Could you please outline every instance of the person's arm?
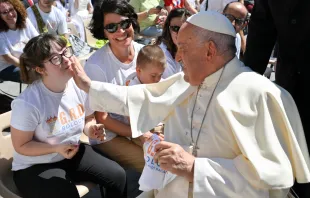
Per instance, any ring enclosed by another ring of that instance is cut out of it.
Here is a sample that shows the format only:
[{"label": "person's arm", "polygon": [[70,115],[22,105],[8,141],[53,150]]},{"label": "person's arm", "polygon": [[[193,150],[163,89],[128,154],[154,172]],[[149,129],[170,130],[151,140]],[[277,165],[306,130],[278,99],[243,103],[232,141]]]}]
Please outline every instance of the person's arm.
[{"label": "person's arm", "polygon": [[79,0],[73,0],[74,4],[74,8],[77,10],[79,7]]},{"label": "person's arm", "polygon": [[94,114],[93,114],[86,116],[85,120],[85,124],[84,129],[83,131],[85,135],[92,139],[95,139],[100,141],[104,141],[105,139],[105,128],[103,124],[97,124],[97,122],[95,118]]},{"label": "person's arm", "polygon": [[187,10],[192,14],[196,14],[197,12],[197,10],[190,5],[187,0],[183,0],[185,1],[184,4],[186,5],[184,5]]},{"label": "person's arm", "polygon": [[73,73],[75,82],[78,87],[87,93],[89,93],[89,103],[92,110],[103,112],[110,112],[131,117],[131,125],[132,137],[134,138],[139,136],[153,128],[159,123],[163,121],[175,107],[189,97],[197,88],[191,86],[186,82],[184,81],[183,74],[180,74],[155,84],[148,84],[132,86],[121,86],[107,83],[92,81],[90,79],[86,74],[83,68],[76,57],[73,57],[74,62],[72,65]]},{"label": "person's arm", "polygon": [[87,9],[90,15],[91,14],[93,13],[93,7],[90,1],[87,5]]},{"label": "person's arm", "polygon": [[132,136],[130,125],[125,124],[122,122],[118,120],[112,118],[108,113],[104,112],[96,112],[96,118],[97,122],[104,124],[106,129],[107,129],[121,136],[130,137]]},{"label": "person's arm", "polygon": [[241,42],[241,50],[243,54],[245,53],[246,49],[246,40],[243,30],[242,30],[238,33],[240,34]]},{"label": "person's arm", "polygon": [[37,156],[44,155],[57,152],[56,150],[56,146],[45,143],[34,141],[33,138],[34,132],[32,131],[22,131],[17,129],[13,127],[11,127],[11,135],[13,146],[16,152],[23,155],[28,156]]},{"label": "person's arm", "polygon": [[137,13],[138,17],[138,21],[141,21],[149,17],[149,15],[156,14],[157,14],[161,11],[160,10],[155,8],[150,8],[152,9],[147,10]]},{"label": "person's arm", "polygon": [[31,22],[30,19],[27,18],[26,21],[27,28],[27,32],[29,39],[30,39],[39,35],[38,31],[37,31]]},{"label": "person's arm", "polygon": [[32,9],[30,8],[32,7],[30,7],[26,9],[28,18],[33,26],[36,30],[38,33],[39,31],[38,25],[35,17],[35,16]]},{"label": "person's arm", "polygon": [[78,145],[63,145],[65,144],[51,145],[46,143],[40,142],[33,140],[34,132],[32,131],[25,131],[19,130],[11,126],[11,133],[12,143],[15,151],[20,154],[22,155],[29,156],[40,156],[55,153],[57,153],[61,155],[65,158],[70,159],[77,153],[78,149]]},{"label": "person's arm", "polygon": [[11,129],[11,133],[12,143],[14,148],[16,152],[22,155],[29,156],[38,156],[45,155],[53,153],[58,153],[62,155],[66,158],[70,158],[74,156],[78,149],[78,145],[61,145],[63,144],[56,145],[52,145],[34,140],[34,132],[38,125],[40,121],[39,120],[40,115],[38,110],[33,106],[23,100],[15,99],[12,104]]},{"label": "person's arm", "polygon": [[69,32],[68,30],[66,17],[64,13],[62,13],[58,8],[57,10],[57,14],[59,15],[60,19],[60,23],[58,27],[60,28],[57,29],[57,33],[60,35],[62,35],[66,37],[67,38],[69,38]]},{"label": "person's arm", "polygon": [[20,62],[19,59],[14,56],[10,53],[9,54],[1,55],[6,62],[12,65],[14,65],[18,67],[20,66]]},{"label": "person's arm", "polygon": [[165,6],[165,8],[168,12],[169,14],[172,9],[172,6],[170,4],[169,6]]},{"label": "person's arm", "polygon": [[261,74],[264,73],[269,61],[270,56],[275,44],[277,37],[277,31],[274,24],[272,15],[267,0],[259,0],[261,1],[256,1],[251,16],[248,29],[249,31],[247,38],[247,42],[244,60],[245,65],[250,67],[253,70]]}]

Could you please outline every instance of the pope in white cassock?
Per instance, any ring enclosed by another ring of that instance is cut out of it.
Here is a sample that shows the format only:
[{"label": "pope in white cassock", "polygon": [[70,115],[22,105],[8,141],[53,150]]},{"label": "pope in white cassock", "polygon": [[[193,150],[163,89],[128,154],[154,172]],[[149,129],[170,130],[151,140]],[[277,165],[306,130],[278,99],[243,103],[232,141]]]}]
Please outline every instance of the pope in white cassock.
[{"label": "pope in white cassock", "polygon": [[[137,137],[148,131],[164,119],[165,125],[165,140],[157,145],[155,158],[163,169],[178,175],[175,179],[163,188],[158,190],[155,197],[172,198],[192,197],[197,198],[220,197],[239,197],[252,198],[275,197],[286,197],[295,180],[300,183],[310,182],[309,163],[309,156],[300,119],[295,103],[288,92],[274,84],[266,78],[252,71],[235,57],[235,30],[227,18],[217,12],[205,11],[192,16],[182,26],[178,35],[178,46],[177,59],[184,64],[184,74],[177,74],[166,80],[157,84],[141,85],[128,87],[90,81],[79,64],[73,65],[76,82],[80,88],[89,93],[90,107],[97,111],[112,112],[129,116],[131,120],[132,136]],[[148,193],[144,193],[139,197],[146,197]]]}]

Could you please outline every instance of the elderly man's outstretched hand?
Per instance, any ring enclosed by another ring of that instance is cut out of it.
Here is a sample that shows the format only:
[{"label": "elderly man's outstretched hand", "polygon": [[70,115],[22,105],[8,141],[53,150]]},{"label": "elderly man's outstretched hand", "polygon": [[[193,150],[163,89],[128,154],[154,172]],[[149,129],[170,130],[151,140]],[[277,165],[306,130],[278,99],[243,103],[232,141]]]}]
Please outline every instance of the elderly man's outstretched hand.
[{"label": "elderly man's outstretched hand", "polygon": [[74,56],[73,58],[72,56],[73,61],[71,66],[73,71],[73,77],[75,82],[78,87],[87,93],[89,93],[90,85],[91,85],[91,81],[89,77],[86,74],[78,59]]}]

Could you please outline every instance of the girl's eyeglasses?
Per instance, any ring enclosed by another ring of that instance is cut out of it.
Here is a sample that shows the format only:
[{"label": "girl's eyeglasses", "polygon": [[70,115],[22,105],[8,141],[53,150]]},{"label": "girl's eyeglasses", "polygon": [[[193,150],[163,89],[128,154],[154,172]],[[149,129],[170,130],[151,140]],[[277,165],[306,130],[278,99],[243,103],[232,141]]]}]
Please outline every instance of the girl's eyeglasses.
[{"label": "girl's eyeglasses", "polygon": [[123,20],[118,23],[112,23],[108,24],[103,28],[106,30],[110,33],[114,33],[118,30],[118,26],[120,26],[120,28],[124,30],[129,28],[132,24],[132,20],[130,19],[127,19]]},{"label": "girl's eyeglasses", "polygon": [[69,58],[73,56],[73,51],[72,47],[67,47],[63,52],[62,54],[58,54],[53,56],[53,57],[48,60],[49,61],[53,64],[53,65],[58,66],[63,62],[63,56],[66,56],[64,57]]},{"label": "girl's eyeglasses", "polygon": [[169,26],[170,30],[176,33],[178,33],[180,28],[180,26]]}]

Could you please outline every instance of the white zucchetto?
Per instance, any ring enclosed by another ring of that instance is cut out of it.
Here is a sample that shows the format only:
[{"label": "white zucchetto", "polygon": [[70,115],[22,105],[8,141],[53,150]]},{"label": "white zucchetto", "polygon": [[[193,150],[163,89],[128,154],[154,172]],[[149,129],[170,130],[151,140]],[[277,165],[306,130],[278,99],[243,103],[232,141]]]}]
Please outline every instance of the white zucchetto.
[{"label": "white zucchetto", "polygon": [[187,22],[207,30],[233,36],[234,37],[236,37],[236,32],[231,22],[223,15],[217,12],[213,11],[203,11],[193,15],[187,19]]}]

